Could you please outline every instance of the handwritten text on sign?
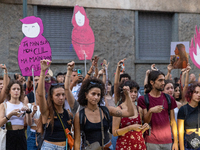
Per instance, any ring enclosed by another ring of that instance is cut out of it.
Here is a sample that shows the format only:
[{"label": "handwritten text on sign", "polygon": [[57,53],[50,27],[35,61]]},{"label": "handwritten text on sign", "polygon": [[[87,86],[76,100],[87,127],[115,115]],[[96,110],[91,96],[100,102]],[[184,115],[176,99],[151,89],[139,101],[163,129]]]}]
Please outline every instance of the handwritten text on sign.
[{"label": "handwritten text on sign", "polygon": [[[37,41],[36,41],[33,39],[29,39],[27,40],[23,40],[21,43],[20,48],[18,52],[18,62],[23,76],[31,76],[31,71],[33,67],[34,69],[34,74],[35,76],[39,76],[41,68],[40,67],[40,60],[46,59],[51,60],[52,56],[51,57],[51,52],[48,51],[50,48],[49,42],[45,39]],[[32,41],[33,40],[35,41]]]}]

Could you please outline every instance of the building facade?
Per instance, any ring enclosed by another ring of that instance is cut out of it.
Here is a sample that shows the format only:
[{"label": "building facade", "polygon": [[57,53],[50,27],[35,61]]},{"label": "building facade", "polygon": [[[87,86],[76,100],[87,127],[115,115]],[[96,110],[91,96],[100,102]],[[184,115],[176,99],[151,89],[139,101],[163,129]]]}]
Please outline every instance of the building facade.
[{"label": "building facade", "polygon": [[[131,75],[132,79],[137,81],[142,87],[146,70],[150,69],[151,64],[155,63],[158,69],[166,73],[170,57],[170,43],[173,41],[191,41],[191,38],[194,37],[195,31],[195,26],[200,26],[200,1],[192,0],[188,1],[184,0],[180,1],[181,0],[153,0],[149,1],[145,0],[97,0],[93,1],[89,0],[37,0],[28,0],[27,13],[28,16],[34,15],[39,17],[43,20],[44,28],[44,36],[50,43],[52,50],[52,63],[51,68],[56,75],[59,72],[66,72],[67,68],[67,63],[73,59],[76,63],[76,68],[84,70],[84,61],[79,61],[73,49],[71,42],[71,34],[72,28],[71,20],[73,13],[73,7],[77,4],[84,7],[90,21],[90,25],[93,30],[95,37],[95,46],[94,55],[98,55],[100,57],[98,67],[102,63],[104,58],[110,63],[109,68],[109,77],[112,82],[114,81],[114,73],[116,69],[117,62],[124,58],[128,58],[125,62],[125,69],[127,73]],[[21,22],[18,20],[23,18],[23,9],[22,0],[0,0],[0,44],[0,50],[1,54],[0,59],[0,63],[3,63],[7,65],[10,75],[16,72],[20,73],[17,56],[19,45],[23,37],[23,34],[21,30]],[[200,72],[196,66],[192,62],[190,58],[189,60],[192,68],[191,72],[195,73],[196,77],[198,78]],[[180,73],[180,69],[172,70],[172,77],[178,77]],[[87,69],[92,64],[87,60]]]}]

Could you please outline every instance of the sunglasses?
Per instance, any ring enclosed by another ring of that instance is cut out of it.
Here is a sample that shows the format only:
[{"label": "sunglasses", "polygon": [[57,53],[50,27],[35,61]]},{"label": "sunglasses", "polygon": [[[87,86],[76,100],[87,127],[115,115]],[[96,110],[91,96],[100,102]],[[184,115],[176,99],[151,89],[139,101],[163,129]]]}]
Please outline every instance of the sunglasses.
[{"label": "sunglasses", "polygon": [[51,85],[52,87],[59,86],[64,86],[64,83],[52,83]]}]

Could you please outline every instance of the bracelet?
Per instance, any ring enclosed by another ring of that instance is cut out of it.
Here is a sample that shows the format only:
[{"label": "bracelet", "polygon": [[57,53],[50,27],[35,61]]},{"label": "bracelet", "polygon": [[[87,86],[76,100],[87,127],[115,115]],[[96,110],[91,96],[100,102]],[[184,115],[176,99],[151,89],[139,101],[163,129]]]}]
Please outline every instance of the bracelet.
[{"label": "bracelet", "polygon": [[6,116],[4,117],[8,120],[10,119]]},{"label": "bracelet", "polygon": [[106,73],[103,73],[103,75],[106,75]]},{"label": "bracelet", "polygon": [[92,74],[88,73],[86,73],[90,76]]},{"label": "bracelet", "polygon": [[33,111],[31,109],[28,111],[25,112],[28,114],[29,114]]},{"label": "bracelet", "polygon": [[117,136],[119,136],[117,130],[116,131]]}]

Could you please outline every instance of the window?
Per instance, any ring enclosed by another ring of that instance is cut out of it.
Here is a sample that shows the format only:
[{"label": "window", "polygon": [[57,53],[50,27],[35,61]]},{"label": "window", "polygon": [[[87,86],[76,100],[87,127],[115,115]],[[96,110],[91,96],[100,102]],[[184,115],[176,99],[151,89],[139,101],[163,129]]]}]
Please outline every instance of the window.
[{"label": "window", "polygon": [[37,16],[41,18],[43,22],[44,28],[44,32],[43,34],[44,36],[50,43],[51,48],[52,52],[52,60],[60,60],[58,61],[66,60],[68,61],[73,60],[77,60],[78,58],[75,52],[71,43],[71,35],[73,27],[71,23],[72,18],[73,14],[73,8],[55,7],[51,7],[37,6]]},{"label": "window", "polygon": [[136,12],[135,22],[136,22],[135,30],[136,34],[136,60],[147,62],[148,60],[157,61],[169,62],[170,56],[170,43],[176,38],[173,38],[174,32],[173,34],[174,24],[174,14],[172,13],[144,12]]}]

